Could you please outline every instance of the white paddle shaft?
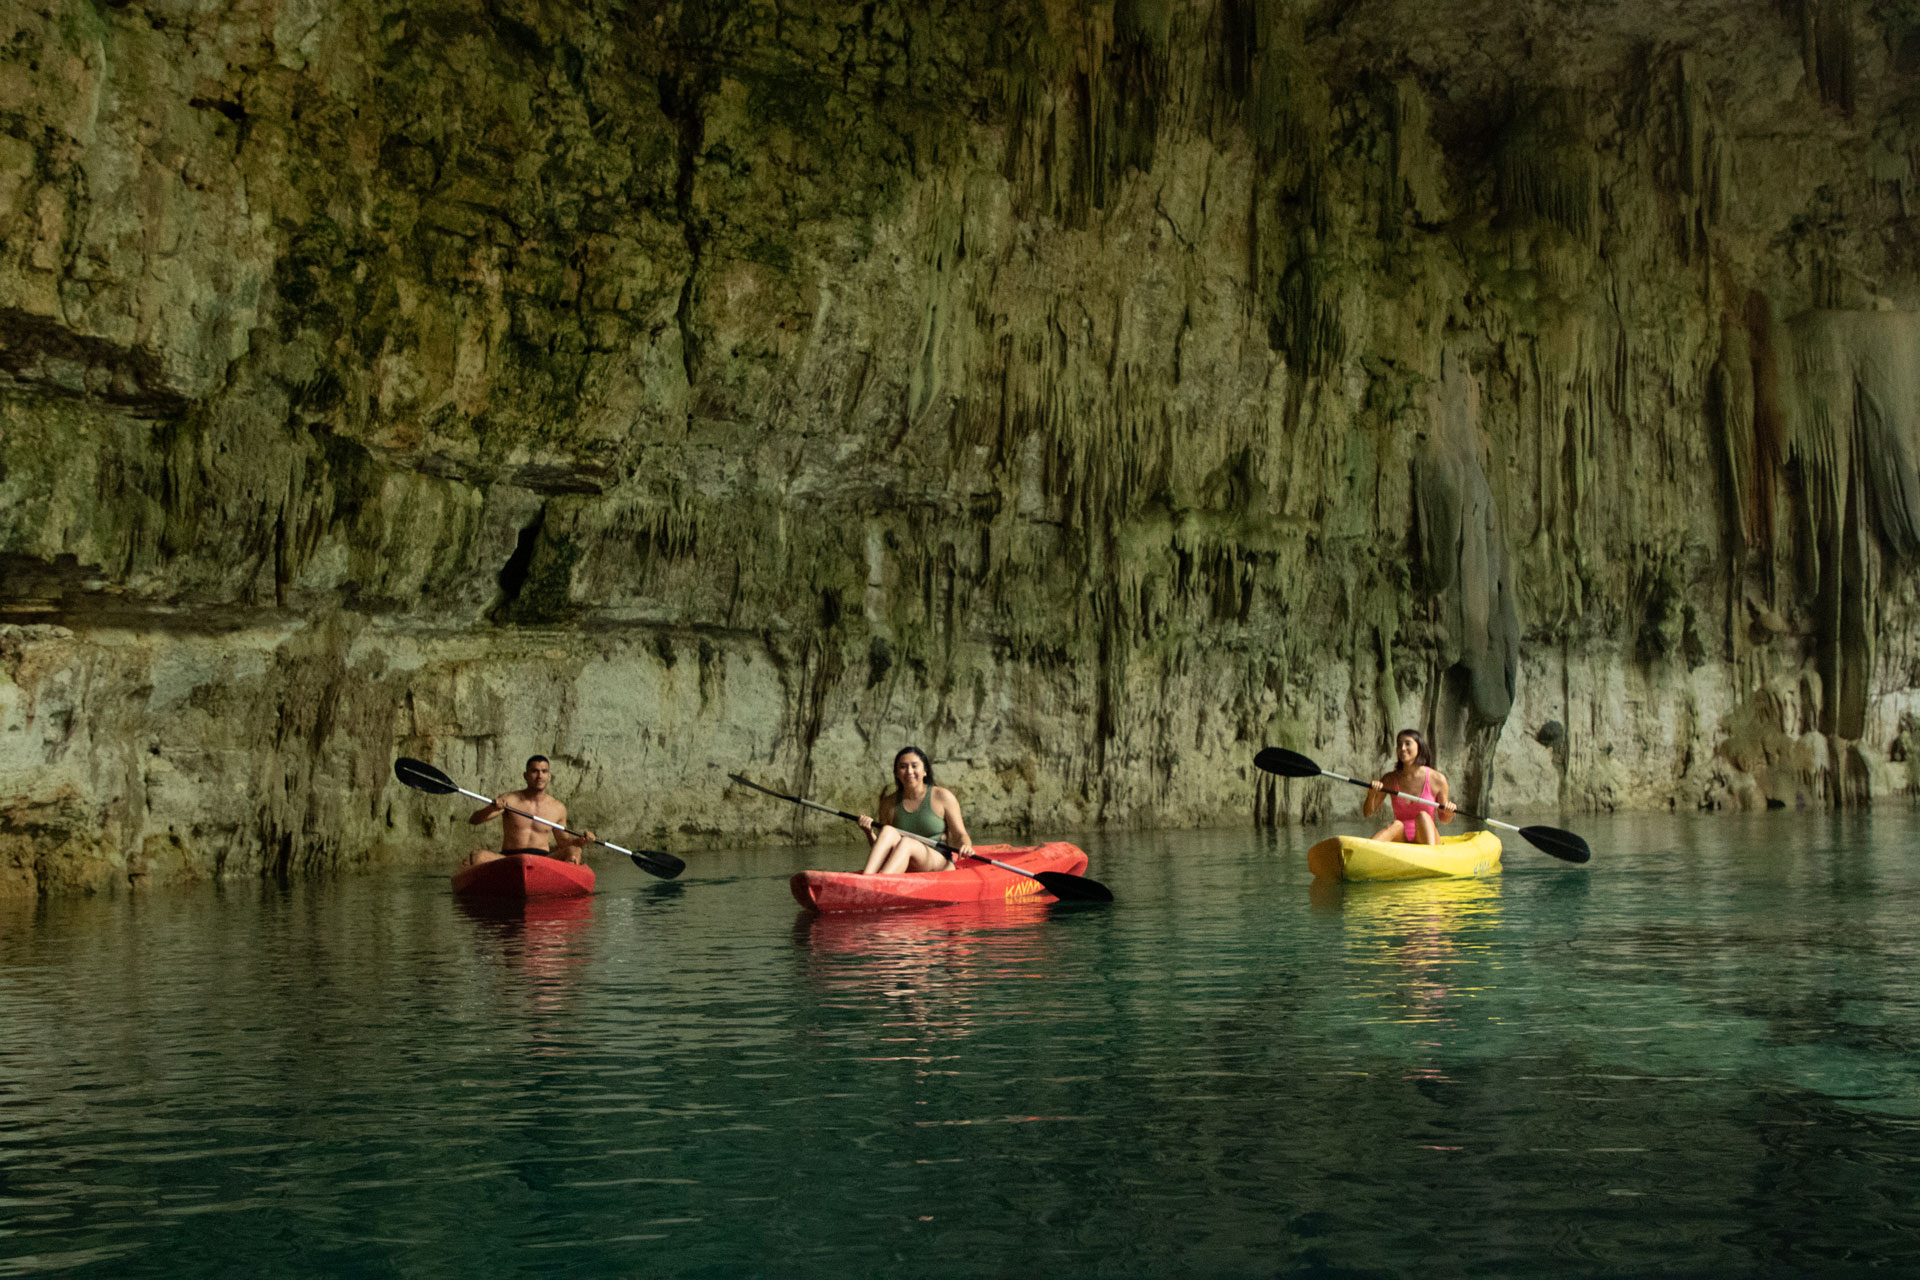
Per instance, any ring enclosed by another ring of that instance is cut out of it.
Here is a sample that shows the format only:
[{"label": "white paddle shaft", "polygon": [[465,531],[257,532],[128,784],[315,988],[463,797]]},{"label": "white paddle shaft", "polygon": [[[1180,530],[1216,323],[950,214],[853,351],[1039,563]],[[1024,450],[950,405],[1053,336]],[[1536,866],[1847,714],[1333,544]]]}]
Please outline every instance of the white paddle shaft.
[{"label": "white paddle shaft", "polygon": [[1037,874],[976,853],[969,853],[922,835],[896,827],[900,833],[948,856],[951,860],[963,856],[978,860],[1025,877],[1044,883]]},{"label": "white paddle shaft", "polygon": [[[1402,798],[1414,803],[1421,804],[1438,811],[1441,806],[1437,801],[1419,796],[1415,796],[1384,787],[1380,789],[1384,795]],[[1344,781],[1369,790],[1373,789],[1373,784],[1341,774],[1322,769],[1322,775]],[[1522,830],[1517,826],[1494,819],[1465,814],[1489,825],[1500,827],[1517,832]],[[1455,812],[1463,812],[1456,808]]]},{"label": "white paddle shaft", "polygon": [[[532,821],[571,835],[580,835],[561,824],[501,803],[498,807]],[[479,800],[491,806],[499,803],[493,798],[456,786],[455,790],[460,794]],[[603,840],[596,840],[592,842],[631,857],[637,856],[632,851]]]}]

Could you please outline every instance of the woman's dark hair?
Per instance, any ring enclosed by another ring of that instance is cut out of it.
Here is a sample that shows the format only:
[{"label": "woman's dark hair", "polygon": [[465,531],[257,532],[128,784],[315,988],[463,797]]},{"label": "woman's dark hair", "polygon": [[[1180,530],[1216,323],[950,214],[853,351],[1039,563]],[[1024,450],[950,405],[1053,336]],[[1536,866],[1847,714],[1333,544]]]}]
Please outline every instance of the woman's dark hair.
[{"label": "woman's dark hair", "polygon": [[916,746],[910,745],[902,748],[896,755],[893,762],[895,769],[902,758],[910,754],[918,756],[922,762],[926,784],[930,787],[934,784],[934,777],[929,759],[925,752]]},{"label": "woman's dark hair", "polygon": [[1396,745],[1401,738],[1410,737],[1416,742],[1417,752],[1414,764],[1434,767],[1434,758],[1430,747],[1422,734],[1417,729],[1407,728],[1396,733],[1394,740]]}]

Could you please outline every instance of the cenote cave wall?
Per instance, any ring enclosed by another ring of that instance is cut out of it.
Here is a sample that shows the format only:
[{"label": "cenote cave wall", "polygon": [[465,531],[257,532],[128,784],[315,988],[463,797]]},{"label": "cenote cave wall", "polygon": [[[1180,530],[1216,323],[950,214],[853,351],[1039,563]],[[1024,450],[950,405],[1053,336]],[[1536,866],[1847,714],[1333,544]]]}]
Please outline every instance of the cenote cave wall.
[{"label": "cenote cave wall", "polygon": [[735,769],[849,806],[871,800],[898,745],[924,746],[982,834],[1321,819],[1347,798],[1250,769],[1258,746],[1287,745],[1354,773],[1382,765],[1394,727],[1424,725],[1468,797],[1503,809],[1861,804],[1906,792],[1920,698],[1920,188],[1920,14],[1863,0],[1593,4],[1307,0],[618,3],[595,0],[16,0],[0,13],[0,894],[18,896],[460,856],[470,830],[390,778],[395,755],[425,756],[482,791],[515,785],[524,755],[551,754],[559,792],[601,831],[687,849],[827,831],[727,787]]}]

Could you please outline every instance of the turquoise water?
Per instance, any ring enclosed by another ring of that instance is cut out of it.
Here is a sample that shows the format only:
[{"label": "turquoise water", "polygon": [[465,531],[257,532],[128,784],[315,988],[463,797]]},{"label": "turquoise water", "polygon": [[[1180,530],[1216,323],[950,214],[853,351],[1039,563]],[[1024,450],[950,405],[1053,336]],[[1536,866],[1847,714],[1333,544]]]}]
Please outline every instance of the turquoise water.
[{"label": "turquoise water", "polygon": [[1920,815],[1885,809],[1872,815],[1563,819],[1595,844],[1590,868],[1570,868],[1509,839],[1509,872],[1498,879],[1315,889],[1303,866],[1311,832],[1083,836],[1094,874],[1119,896],[1115,905],[809,918],[783,884],[795,868],[855,861],[855,845],[705,855],[675,884],[603,860],[599,895],[575,907],[474,914],[450,898],[445,875],[403,871],[296,886],[203,888],[0,912],[0,1275],[1086,1275],[1090,1276],[1824,1274],[1920,1267]]}]

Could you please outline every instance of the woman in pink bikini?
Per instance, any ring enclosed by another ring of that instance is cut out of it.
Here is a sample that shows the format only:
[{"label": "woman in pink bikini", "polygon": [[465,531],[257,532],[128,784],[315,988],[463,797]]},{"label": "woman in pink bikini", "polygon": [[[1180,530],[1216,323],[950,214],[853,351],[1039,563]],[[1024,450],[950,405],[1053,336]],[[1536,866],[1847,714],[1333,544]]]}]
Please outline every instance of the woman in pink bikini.
[{"label": "woman in pink bikini", "polygon": [[1443,774],[1432,766],[1432,753],[1422,735],[1416,730],[1406,729],[1397,734],[1395,752],[1399,767],[1371,784],[1363,804],[1363,816],[1371,816],[1377,811],[1389,790],[1422,797],[1437,802],[1438,810],[1397,796],[1392,798],[1392,810],[1395,819],[1372,838],[1384,842],[1399,841],[1437,845],[1440,839],[1436,823],[1450,821],[1455,810],[1450,801],[1448,781]]}]

